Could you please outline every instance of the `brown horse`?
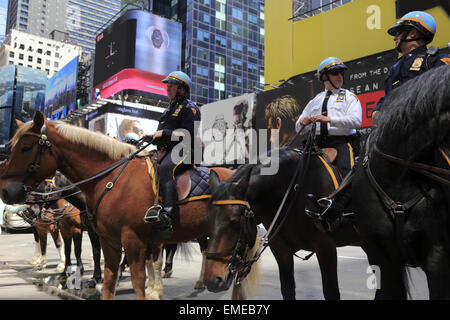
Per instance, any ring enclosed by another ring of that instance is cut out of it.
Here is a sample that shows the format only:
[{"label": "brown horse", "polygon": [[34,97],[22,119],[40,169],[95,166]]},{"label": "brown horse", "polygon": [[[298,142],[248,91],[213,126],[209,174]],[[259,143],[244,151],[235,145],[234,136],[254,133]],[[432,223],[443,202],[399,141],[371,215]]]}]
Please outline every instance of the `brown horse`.
[{"label": "brown horse", "polygon": [[[106,136],[60,122],[45,121],[41,112],[37,111],[32,121],[20,126],[11,142],[11,154],[0,179],[0,191],[3,201],[7,203],[24,202],[30,186],[34,187],[47,177],[52,176],[57,169],[73,183],[84,180],[128,156],[137,149],[133,146],[122,143]],[[146,245],[152,233],[152,225],[144,223],[143,219],[146,209],[154,203],[155,195],[152,187],[153,181],[149,176],[146,158],[133,158],[128,164],[114,184],[110,183],[118,168],[93,180],[82,183],[79,187],[86,197],[86,202],[89,212],[95,212],[95,221],[105,259],[103,299],[114,299],[121,255],[123,247],[130,266],[132,284],[138,299],[145,299],[145,267]],[[174,232],[171,238],[163,241],[154,238],[154,242],[172,243],[183,242],[198,238],[208,233],[208,225],[206,219],[207,201],[204,199],[180,204],[178,212],[174,216]],[[224,168],[215,168],[221,180],[225,180],[232,175],[232,171]],[[97,203],[107,186],[111,189],[98,205]]]}]

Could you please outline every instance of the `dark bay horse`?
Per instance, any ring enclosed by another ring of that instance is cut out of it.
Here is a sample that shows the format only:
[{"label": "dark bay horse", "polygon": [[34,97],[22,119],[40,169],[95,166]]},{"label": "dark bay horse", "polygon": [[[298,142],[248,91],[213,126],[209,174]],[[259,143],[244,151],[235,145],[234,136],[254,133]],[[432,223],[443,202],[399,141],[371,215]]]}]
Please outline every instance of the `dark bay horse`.
[{"label": "dark bay horse", "polygon": [[[362,240],[362,246],[367,255],[371,265],[378,266],[381,276],[377,280],[376,299],[406,299],[408,295],[408,282],[405,265],[419,267],[426,273],[430,299],[450,299],[450,186],[449,182],[450,156],[450,66],[443,66],[431,70],[407,82],[387,96],[379,119],[378,127],[370,136],[364,160],[360,164],[353,181],[353,195],[358,227]],[[433,171],[424,169],[424,165],[434,167]],[[374,182],[370,180],[369,175],[373,177]],[[390,206],[389,199],[393,202]]]},{"label": "dark bay horse", "polygon": [[[2,172],[0,183],[0,194],[5,203],[24,202],[29,187],[34,187],[44,179],[51,176],[58,170],[73,183],[80,182],[96,174],[120,160],[126,158],[137,149],[133,146],[122,143],[106,136],[60,122],[45,121],[43,115],[37,111],[32,121],[19,127],[11,142],[11,155]],[[104,175],[78,186],[85,196],[88,211],[95,214],[95,225],[99,235],[105,261],[103,299],[114,299],[120,261],[123,247],[130,266],[132,284],[138,299],[145,299],[145,267],[146,245],[152,233],[152,225],[144,223],[143,219],[146,209],[154,203],[155,195],[152,186],[152,180],[149,175],[146,159],[134,158],[128,164],[114,184],[109,183],[119,169],[115,169]],[[167,243],[186,242],[200,237],[208,233],[208,225],[206,221],[207,199],[181,204],[174,218],[174,233],[171,238],[160,242]],[[232,175],[232,171],[224,168],[215,168],[221,179],[225,180]],[[110,188],[99,204],[97,202],[106,187]]]},{"label": "dark bay horse", "polygon": [[[231,283],[233,262],[235,253],[249,242],[255,242],[257,224],[261,222],[268,231],[293,176],[299,161],[303,161],[298,151],[290,148],[281,148],[278,157],[272,157],[271,161],[278,162],[278,172],[273,175],[261,175],[261,169],[264,164],[242,166],[228,181],[220,183],[215,175],[210,175],[210,184],[213,190],[208,217],[211,228],[204,279],[208,289],[215,292],[228,289]],[[337,183],[329,173],[330,167],[320,155],[312,155],[302,182],[297,180],[295,189],[300,188],[297,198],[291,194],[287,202],[293,201],[291,210],[282,216],[283,223],[279,232],[269,241],[269,245],[278,265],[283,299],[295,299],[294,254],[301,249],[315,252],[319,263],[322,279],[323,291],[325,299],[340,299],[337,274],[337,256],[336,247],[358,244],[359,238],[352,224],[343,225],[332,233],[320,232],[305,212],[305,196],[310,193],[323,197],[328,195],[337,188]]]}]

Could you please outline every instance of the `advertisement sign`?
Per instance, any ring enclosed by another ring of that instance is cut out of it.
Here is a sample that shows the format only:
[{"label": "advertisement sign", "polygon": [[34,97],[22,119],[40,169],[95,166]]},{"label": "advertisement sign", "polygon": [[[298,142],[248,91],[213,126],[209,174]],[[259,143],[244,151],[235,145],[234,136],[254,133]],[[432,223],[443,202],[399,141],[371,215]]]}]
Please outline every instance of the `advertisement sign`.
[{"label": "advertisement sign", "polygon": [[181,39],[182,27],[180,23],[155,15],[149,12],[138,10],[129,10],[102,33],[97,36],[96,52],[94,76],[94,90],[93,94],[95,98],[95,89],[99,89],[100,96],[105,98],[122,90],[131,89],[139,90],[165,96],[165,86],[159,82],[171,72],[180,69],[181,61]]},{"label": "advertisement sign", "polygon": [[243,163],[248,159],[251,140],[251,135],[248,130],[252,128],[252,117],[255,94],[247,94],[241,96],[208,104],[202,106],[201,113],[202,140],[204,149],[204,165],[215,165],[239,163]]},{"label": "advertisement sign", "polygon": [[15,77],[15,73],[16,67],[13,65],[6,66],[0,67],[0,144],[4,144],[9,141],[9,136],[11,120],[11,108],[13,104],[14,81]]},{"label": "advertisement sign", "polygon": [[63,117],[76,108],[77,101],[76,97],[77,91],[77,79],[78,57],[66,64],[66,65],[50,79],[48,80],[45,92],[45,100],[44,117],[50,118],[56,111],[60,111]]},{"label": "advertisement sign", "polygon": [[113,113],[106,113],[89,121],[88,129],[93,131],[102,133],[121,141],[123,141],[127,133],[134,133],[141,138],[145,134],[151,134],[155,132],[158,126],[158,121],[154,120]]}]

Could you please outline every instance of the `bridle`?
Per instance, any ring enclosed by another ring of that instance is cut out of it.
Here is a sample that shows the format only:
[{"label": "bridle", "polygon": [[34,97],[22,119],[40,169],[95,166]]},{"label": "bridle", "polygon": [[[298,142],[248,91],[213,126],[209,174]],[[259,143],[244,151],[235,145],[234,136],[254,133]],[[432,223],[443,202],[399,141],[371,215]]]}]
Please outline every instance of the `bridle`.
[{"label": "bridle", "polygon": [[212,205],[218,206],[235,205],[243,206],[245,209],[244,214],[241,215],[240,220],[240,231],[238,239],[233,250],[228,252],[206,252],[206,259],[218,261],[227,265],[230,274],[234,277],[234,281],[236,285],[239,285],[242,281],[249,273],[254,262],[253,259],[246,261],[247,255],[249,251],[254,245],[254,239],[252,239],[248,231],[252,224],[256,224],[254,220],[255,216],[248,202],[243,200],[218,200],[212,202]]},{"label": "bridle", "polygon": [[[31,132],[27,132],[22,135],[25,136],[30,136],[38,138],[37,142],[38,144],[38,150],[35,157],[33,161],[29,166],[26,172],[22,173],[17,173],[6,175],[1,176],[0,179],[6,179],[20,177],[24,177],[24,182],[29,178],[34,177],[39,169],[41,160],[44,153],[48,149],[51,155],[55,157],[54,151],[53,153],[51,143],[48,139],[47,134],[47,127],[44,125],[40,134]],[[32,188],[28,186],[24,186],[26,190],[31,190]]]},{"label": "bridle", "polygon": [[[369,157],[370,141],[371,136],[370,134],[366,142],[365,155],[362,164],[371,184],[387,209],[393,218],[395,219],[397,214],[403,214],[412,208],[425,197],[421,192],[417,193],[414,197],[407,201],[402,203],[394,200],[383,190],[376,180],[370,168],[370,155]],[[408,161],[388,154],[380,151],[375,143],[373,151],[387,161],[400,165],[429,178],[433,180],[446,185],[450,185],[450,179],[441,177],[435,174],[450,176],[450,170],[415,162]],[[445,153],[441,149],[441,152]]]}]

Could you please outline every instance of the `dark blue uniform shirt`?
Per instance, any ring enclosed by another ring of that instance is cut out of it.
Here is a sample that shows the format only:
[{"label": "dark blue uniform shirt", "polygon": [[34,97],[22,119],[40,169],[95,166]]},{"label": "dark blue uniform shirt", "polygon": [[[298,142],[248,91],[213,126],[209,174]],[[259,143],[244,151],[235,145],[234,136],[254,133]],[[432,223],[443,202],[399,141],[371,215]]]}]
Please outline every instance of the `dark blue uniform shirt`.
[{"label": "dark blue uniform shirt", "polygon": [[190,133],[191,139],[191,147],[193,148],[194,141],[196,136],[195,131],[194,123],[201,120],[201,116],[199,108],[191,101],[185,98],[183,101],[171,102],[162,115],[159,120],[159,124],[157,130],[162,130],[163,134],[161,138],[156,141],[155,143],[159,149],[169,151],[177,144],[181,141],[171,141],[172,132],[178,129],[185,129]]},{"label": "dark blue uniform shirt", "polygon": [[[402,56],[394,65],[387,74],[385,82],[385,96],[380,99],[374,110],[375,111],[379,110],[384,99],[391,91],[411,79],[431,69],[445,64],[450,65],[450,55],[438,51],[433,54],[433,52],[427,52],[428,50],[425,45],[415,49],[408,54]],[[436,49],[437,51],[437,48],[433,47],[429,50]]]}]

